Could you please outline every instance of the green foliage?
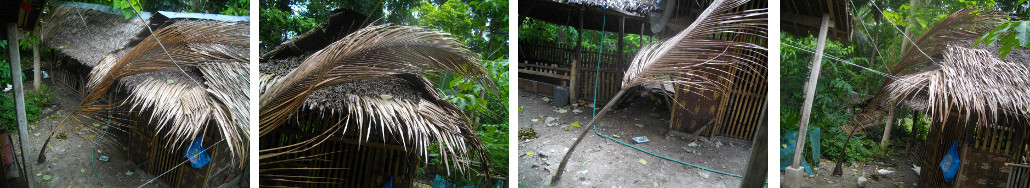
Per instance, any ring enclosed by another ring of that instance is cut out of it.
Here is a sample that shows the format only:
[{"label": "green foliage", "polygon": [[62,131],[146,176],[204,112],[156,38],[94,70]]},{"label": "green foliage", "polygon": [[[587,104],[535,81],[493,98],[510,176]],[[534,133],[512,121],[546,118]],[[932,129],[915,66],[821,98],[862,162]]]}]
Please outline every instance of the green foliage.
[{"label": "green foliage", "polygon": [[997,43],[1003,44],[998,50],[1000,53],[1000,58],[1005,58],[1012,49],[1017,48],[1026,48],[1028,43],[1030,43],[1030,21],[1023,20],[1025,21],[1009,21],[998,25],[995,29],[980,37],[976,41],[975,46],[983,45],[992,46]]},{"label": "green foliage", "polygon": [[[859,161],[863,162],[872,160],[875,155],[874,151],[878,151],[876,147],[880,143],[865,139],[865,134],[855,134],[851,140],[849,146],[845,151],[846,156],[845,163],[849,163],[853,161]],[[838,155],[841,154],[841,148],[847,139],[847,133],[836,127],[832,127],[827,129],[823,129],[825,133],[822,135],[820,145],[824,158],[833,159],[837,159]]]},{"label": "green foliage", "polygon": [[125,19],[129,19],[133,16],[134,16],[136,11],[138,11],[142,10],[142,8],[139,3],[139,0],[111,0],[111,6],[115,9],[122,10]]},{"label": "green foliage", "polygon": [[[26,117],[29,122],[39,119],[42,112],[42,108],[48,105],[50,105],[55,98],[55,95],[51,89],[45,85],[41,85],[40,90],[27,90],[25,94],[25,103]],[[9,96],[5,94],[0,94],[0,124],[4,125],[8,132],[13,132],[17,131],[17,119],[14,98],[13,96]]]},{"label": "green foliage", "polygon": [[[575,46],[579,35],[578,31],[574,27],[557,25],[527,17],[526,19],[522,20],[519,29],[519,40],[536,40],[553,41],[568,46]],[[582,48],[595,51],[600,47],[607,49],[616,49],[618,42],[618,33],[596,31],[592,30],[584,30],[583,35]],[[623,39],[625,44],[623,53],[634,54],[643,46],[656,39],[645,35],[632,34],[627,33]]]},{"label": "green foliage", "polygon": [[[810,125],[825,128],[844,126],[849,121],[851,114],[847,109],[852,107],[840,101],[850,101],[852,93],[870,94],[875,92],[883,77],[857,67],[832,60],[828,57],[824,57],[811,112]],[[805,84],[808,80],[810,65],[814,54],[810,52],[784,46],[781,50],[781,97],[783,101],[781,108],[781,130],[796,130],[801,117],[801,109],[805,94],[804,90]],[[853,56],[854,47],[844,45],[839,42],[828,40],[823,53],[828,56],[839,57],[856,64],[866,66],[867,61],[863,58],[847,58]],[[815,38],[810,36],[801,38],[792,36],[786,33],[781,33],[781,43],[792,45],[807,49],[815,49]],[[874,67],[883,65],[870,65]]]},{"label": "green foliage", "polygon": [[249,15],[249,11],[250,9],[249,4],[250,4],[249,0],[229,0],[225,5],[224,10],[220,11],[219,14],[228,15],[242,16],[246,16]]},{"label": "green foliage", "polygon": [[508,32],[507,23],[507,2],[502,0],[480,0],[462,1],[452,0],[438,6],[430,1],[423,1],[411,11],[419,26],[441,30],[452,34],[461,42],[467,46],[470,50],[478,52],[486,59],[496,59],[506,56]]}]

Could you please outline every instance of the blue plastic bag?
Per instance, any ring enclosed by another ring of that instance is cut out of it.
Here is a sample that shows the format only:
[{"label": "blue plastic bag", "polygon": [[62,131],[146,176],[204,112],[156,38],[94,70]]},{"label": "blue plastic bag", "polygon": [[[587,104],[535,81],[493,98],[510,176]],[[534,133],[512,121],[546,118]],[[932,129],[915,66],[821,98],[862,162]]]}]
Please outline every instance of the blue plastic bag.
[{"label": "blue plastic bag", "polygon": [[194,140],[190,146],[189,146],[184,154],[189,160],[190,163],[193,168],[200,168],[210,162],[210,158],[202,146],[203,134],[201,136]]},{"label": "blue plastic bag", "polygon": [[946,182],[950,182],[955,176],[960,165],[960,161],[957,150],[958,144],[956,140],[953,144],[948,152],[941,161],[940,165]]}]

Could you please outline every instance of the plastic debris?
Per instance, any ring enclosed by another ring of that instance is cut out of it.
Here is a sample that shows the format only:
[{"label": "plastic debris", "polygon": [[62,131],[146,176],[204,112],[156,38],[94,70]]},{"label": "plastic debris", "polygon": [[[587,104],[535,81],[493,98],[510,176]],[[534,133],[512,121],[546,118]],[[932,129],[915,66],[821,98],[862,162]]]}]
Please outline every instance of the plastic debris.
[{"label": "plastic debris", "polygon": [[693,147],[698,147],[698,144],[696,142],[692,142],[688,144],[688,146]]},{"label": "plastic debris", "polygon": [[644,165],[648,164],[647,163],[647,161],[643,159],[639,159],[638,162]]},{"label": "plastic debris", "polygon": [[100,161],[107,162],[109,161],[109,157],[107,156],[101,156],[97,159]]},{"label": "plastic debris", "polygon": [[638,137],[633,137],[632,140],[638,144],[643,143],[649,142],[649,141],[646,136],[642,136]]}]

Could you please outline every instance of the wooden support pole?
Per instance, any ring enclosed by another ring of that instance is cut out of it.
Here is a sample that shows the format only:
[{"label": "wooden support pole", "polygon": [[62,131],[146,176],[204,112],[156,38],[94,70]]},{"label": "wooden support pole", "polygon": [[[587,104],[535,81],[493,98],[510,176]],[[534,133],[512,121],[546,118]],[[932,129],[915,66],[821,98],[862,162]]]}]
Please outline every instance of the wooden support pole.
[{"label": "wooden support pole", "polygon": [[816,52],[811,67],[809,80],[806,84],[805,91],[805,99],[803,103],[803,108],[801,121],[799,127],[799,131],[793,161],[791,166],[797,168],[799,166],[803,150],[810,118],[812,105],[819,76],[821,69],[821,61],[826,40],[829,23],[829,15],[824,13],[821,27],[820,25],[819,37],[817,43]]},{"label": "wooden support pole", "polygon": [[33,82],[34,90],[39,90],[41,86],[41,75],[39,50],[38,49],[39,44],[34,44],[32,50],[33,48]]},{"label": "wooden support pole", "polygon": [[623,52],[625,44],[624,38],[625,36],[625,17],[620,17],[619,20],[619,27],[618,44],[616,53],[618,58],[617,63],[620,63],[620,66],[628,64],[627,62],[626,64],[625,56]]},{"label": "wooden support pole", "polygon": [[742,188],[760,188],[764,186],[768,175],[768,159],[766,155],[768,151],[767,134],[768,121],[766,119],[768,111],[768,100],[763,105],[763,111],[759,119],[761,125],[756,130],[752,145],[752,150],[750,156],[741,185]]},{"label": "wooden support pole", "polygon": [[578,100],[579,90],[579,65],[582,61],[582,46],[584,26],[584,22],[583,18],[584,8],[579,6],[579,24],[577,30],[577,34],[578,34],[576,46],[574,53],[576,59],[572,61],[570,73],[570,84],[569,93],[570,91],[569,100],[570,104],[574,103]]},{"label": "wooden support pole", "polygon": [[[21,163],[23,168],[27,165],[24,160],[27,153],[23,146],[28,137],[27,119],[25,110],[24,91],[20,62],[20,55],[18,43],[18,35],[19,33],[16,22],[11,22],[6,24],[10,65],[11,76],[14,87],[16,116],[19,135],[19,147],[22,152],[21,159]],[[24,177],[29,175],[23,174]]]},{"label": "wooden support pole", "polygon": [[809,80],[806,84],[802,115],[799,126],[797,141],[793,157],[793,161],[785,176],[783,187],[790,188],[795,188],[800,187],[800,162],[803,157],[802,153],[805,147],[805,142],[811,113],[811,109],[814,97],[818,79],[821,68],[821,62],[826,41],[830,17],[829,14],[824,14],[821,22],[817,43],[816,52],[811,67]]}]

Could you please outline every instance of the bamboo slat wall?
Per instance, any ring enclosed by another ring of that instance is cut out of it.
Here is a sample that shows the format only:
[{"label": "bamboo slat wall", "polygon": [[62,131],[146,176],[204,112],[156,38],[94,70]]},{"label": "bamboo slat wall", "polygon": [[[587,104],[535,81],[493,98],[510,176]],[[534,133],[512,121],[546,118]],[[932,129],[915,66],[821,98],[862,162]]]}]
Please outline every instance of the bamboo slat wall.
[{"label": "bamboo slat wall", "polygon": [[[628,67],[629,60],[634,54],[625,54],[623,60],[619,60],[615,48],[605,48],[599,56],[597,48],[584,48],[580,51],[576,52],[574,45],[565,45],[556,42],[543,40],[519,40],[520,61],[518,67],[520,74],[530,74],[563,80],[563,83],[550,83],[552,84],[569,86],[567,82],[571,77],[571,64],[577,57],[577,52],[581,56],[582,60],[578,67],[579,86],[575,89],[581,94],[580,99],[588,100],[594,98],[595,75],[598,81],[597,99],[599,103],[607,102],[620,90],[623,74]],[[600,70],[596,69],[600,63]]]},{"label": "bamboo slat wall", "polygon": [[[129,159],[142,166],[138,167],[149,174],[159,175],[168,171],[165,175],[159,177],[160,180],[173,187],[214,187],[220,185],[229,176],[240,171],[237,164],[232,164],[232,158],[225,141],[218,143],[221,139],[218,132],[214,129],[210,129],[206,132],[202,142],[203,148],[208,148],[207,153],[212,161],[198,169],[194,168],[187,164],[183,164],[187,159],[184,154],[187,146],[182,146],[177,149],[170,149],[168,142],[155,132],[154,125],[149,125],[150,110],[142,113],[128,113],[124,123],[132,127],[127,148],[129,148]],[[127,112],[129,108],[122,108],[123,112]],[[239,177],[243,174],[234,174],[235,177]]]},{"label": "bamboo slat wall", "polygon": [[[364,135],[358,135],[359,131],[352,125],[345,135],[339,135],[331,137],[324,142],[310,150],[304,152],[285,155],[265,160],[274,161],[289,159],[296,159],[312,156],[316,156],[310,160],[281,163],[275,168],[306,167],[328,168],[324,170],[299,170],[288,173],[297,176],[320,177],[329,177],[333,179],[318,179],[327,183],[301,185],[282,182],[263,181],[262,185],[281,183],[285,186],[324,187],[380,187],[392,177],[394,186],[401,187],[412,187],[419,161],[415,153],[405,152],[415,150],[412,148],[403,148],[401,144],[391,140],[387,142],[378,139],[381,133],[372,132],[369,142],[364,142]],[[260,148],[281,147],[303,141],[315,136],[341,120],[339,114],[333,115],[322,115],[316,110],[301,110],[296,118],[290,121],[276,132],[260,138],[262,145],[274,145]]]},{"label": "bamboo slat wall", "polygon": [[[683,130],[691,132],[699,128],[714,118],[713,124],[708,127],[703,133],[709,137],[719,135],[731,138],[746,140],[752,140],[756,129],[764,119],[759,119],[763,110],[763,105],[767,100],[767,67],[761,67],[745,68],[736,64],[736,68],[723,68],[732,76],[730,81],[722,82],[730,89],[723,95],[719,95],[712,92],[703,92],[699,95],[688,90],[677,89],[675,100],[683,106],[677,106],[673,108],[670,123],[670,130]],[[767,45],[767,39],[754,36],[724,34],[716,37],[736,41],[744,41],[762,45]],[[734,11],[740,11],[763,8],[768,8],[768,1],[754,0],[734,9]],[[706,0],[697,2],[706,8],[712,1]],[[767,65],[767,59],[753,59],[752,61],[759,62],[763,65]],[[713,74],[704,76],[712,78]]]},{"label": "bamboo slat wall", "polygon": [[1011,168],[1006,186],[1010,188],[1030,188],[1030,166],[1024,165],[1012,164],[1008,164]]},{"label": "bamboo slat wall", "polygon": [[[1005,187],[1007,179],[1014,168],[1004,164],[1009,163],[1026,163],[1022,159],[1026,154],[1030,140],[1030,135],[1026,130],[1026,120],[1002,119],[998,124],[978,127],[973,122],[979,121],[975,118],[965,122],[965,116],[954,112],[945,125],[940,127],[941,122],[936,122],[930,126],[931,128],[927,138],[926,147],[921,163],[924,168],[922,172],[927,172],[920,177],[920,184],[924,184],[930,187]],[[939,165],[940,161],[955,141],[959,141],[959,149],[961,164],[955,180],[945,183]]]}]

